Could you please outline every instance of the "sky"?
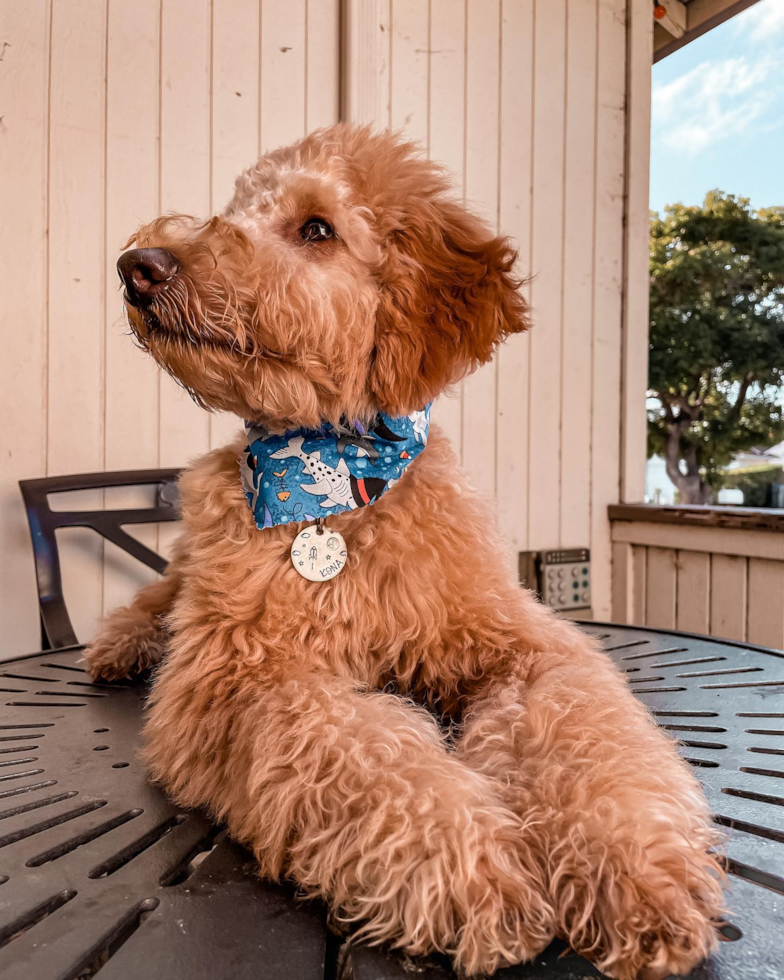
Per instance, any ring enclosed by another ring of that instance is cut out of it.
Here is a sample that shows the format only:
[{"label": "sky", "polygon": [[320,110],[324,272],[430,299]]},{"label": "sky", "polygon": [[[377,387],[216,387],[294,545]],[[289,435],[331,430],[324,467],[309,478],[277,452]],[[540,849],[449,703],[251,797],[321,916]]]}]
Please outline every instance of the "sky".
[{"label": "sky", "polygon": [[763,0],[653,66],[652,141],[650,207],[659,212],[669,203],[700,204],[707,190],[715,188],[751,199],[752,207],[784,205],[784,0]]}]

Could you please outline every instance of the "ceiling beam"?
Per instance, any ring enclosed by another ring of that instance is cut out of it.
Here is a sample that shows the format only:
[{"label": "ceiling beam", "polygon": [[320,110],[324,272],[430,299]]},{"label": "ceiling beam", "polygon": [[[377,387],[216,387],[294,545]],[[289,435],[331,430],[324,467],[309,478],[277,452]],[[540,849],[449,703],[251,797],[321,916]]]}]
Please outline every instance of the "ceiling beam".
[{"label": "ceiling beam", "polygon": [[685,32],[678,39],[657,22],[654,27],[654,64],[759,1],[757,0],[692,0],[684,5],[686,16]]}]

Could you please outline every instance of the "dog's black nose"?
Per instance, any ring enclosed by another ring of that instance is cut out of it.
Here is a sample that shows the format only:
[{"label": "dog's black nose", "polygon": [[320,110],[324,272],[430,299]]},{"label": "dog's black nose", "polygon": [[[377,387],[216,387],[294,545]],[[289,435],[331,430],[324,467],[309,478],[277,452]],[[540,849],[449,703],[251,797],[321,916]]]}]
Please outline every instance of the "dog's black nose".
[{"label": "dog's black nose", "polygon": [[118,273],[126,288],[126,299],[132,305],[138,307],[146,306],[178,275],[180,266],[174,255],[164,248],[144,248],[130,250],[121,255],[117,263]]}]

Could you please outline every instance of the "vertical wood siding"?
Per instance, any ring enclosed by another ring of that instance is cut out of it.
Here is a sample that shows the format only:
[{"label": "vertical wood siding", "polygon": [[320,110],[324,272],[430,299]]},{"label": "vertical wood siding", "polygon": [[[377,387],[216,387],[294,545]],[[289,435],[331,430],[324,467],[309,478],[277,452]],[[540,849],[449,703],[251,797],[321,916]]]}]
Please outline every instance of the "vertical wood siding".
[{"label": "vertical wood siding", "polygon": [[[0,616],[5,654],[39,647],[37,602],[28,534],[16,483],[20,478],[64,473],[177,465],[226,441],[239,424],[235,418],[202,412],[126,336],[115,259],[136,226],[163,211],[175,210],[206,216],[229,201],[235,176],[263,151],[339,119],[339,0],[32,0],[24,4],[3,3],[0,18],[2,101],[0,105],[0,302],[4,357],[0,359]],[[88,531],[72,530],[59,540],[67,602],[79,638],[89,638],[101,613],[127,600],[150,573]],[[81,495],[72,506],[119,506],[141,502],[138,489]],[[133,530],[147,542],[168,551],[175,528]]]},{"label": "vertical wood siding", "polygon": [[[27,526],[16,482],[20,477],[44,474],[47,469],[47,428],[48,406],[47,362],[48,338],[48,122],[50,66],[50,12],[45,2],[4,5],[0,17],[0,46],[5,45],[0,70],[4,119],[0,133],[0,317],[0,413],[0,620],[7,650],[14,652],[39,648],[36,589]],[[24,262],[22,276],[17,263]]]},{"label": "vertical wood siding", "polygon": [[615,621],[704,634],[784,649],[784,535],[779,531],[751,530],[717,527],[700,528],[655,523],[617,521],[613,526],[613,588],[612,617]]},{"label": "vertical wood siding", "polygon": [[[0,619],[15,652],[38,646],[35,592],[27,534],[15,481],[22,477],[92,470],[177,465],[227,440],[237,420],[203,413],[131,343],[126,334],[113,262],[133,227],[163,210],[208,214],[226,204],[237,172],[263,151],[342,117],[402,129],[453,172],[459,194],[517,242],[534,324],[531,334],[510,339],[490,364],[439,401],[435,412],[478,488],[497,496],[499,515],[508,536],[510,563],[520,549],[589,545],[593,551],[595,615],[610,615],[611,545],[606,507],[640,485],[645,451],[638,424],[644,410],[644,264],[648,143],[645,104],[650,92],[650,17],[640,0],[191,0],[31,0],[23,5],[3,4],[0,20],[2,100],[0,131],[0,296],[4,345],[14,356],[0,360],[2,481],[0,504]],[[148,574],[85,532],[73,531],[63,545],[67,596],[79,637],[88,637],[103,611],[127,599]],[[116,508],[140,500],[137,490],[84,497]],[[166,552],[175,531],[168,527],[134,531]],[[642,114],[632,130],[626,113],[627,93]],[[624,225],[627,195],[640,213]],[[637,430],[621,421],[635,411]]]},{"label": "vertical wood siding", "polygon": [[[343,104],[348,119],[400,128],[423,143],[430,157],[446,163],[456,175],[458,192],[495,227],[513,236],[520,250],[519,272],[527,277],[534,329],[528,335],[510,339],[493,361],[436,404],[433,417],[447,431],[476,487],[496,495],[513,562],[519,550],[588,545],[592,549],[594,613],[605,618],[610,612],[612,558],[607,506],[621,499],[622,482],[631,494],[641,493],[645,454],[644,409],[647,304],[647,184],[652,20],[647,6],[630,0],[347,0],[344,13],[349,41]],[[627,129],[627,88],[641,116],[633,131]],[[638,213],[632,223],[624,223],[627,192],[632,193]],[[629,269],[637,280],[628,305],[624,304]],[[354,44],[363,37],[365,58],[353,57]],[[621,385],[623,365],[632,375],[633,388]],[[622,417],[631,411],[635,421],[624,430]],[[633,165],[634,187],[626,185],[630,161]]]}]

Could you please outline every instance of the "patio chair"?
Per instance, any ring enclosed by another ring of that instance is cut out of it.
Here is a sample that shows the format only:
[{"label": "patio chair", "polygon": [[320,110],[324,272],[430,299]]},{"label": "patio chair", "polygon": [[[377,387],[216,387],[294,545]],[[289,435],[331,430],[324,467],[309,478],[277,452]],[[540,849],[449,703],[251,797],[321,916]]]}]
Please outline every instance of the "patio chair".
[{"label": "patio chair", "polygon": [[[177,469],[157,469],[74,475],[19,481],[31,534],[39,599],[42,649],[46,650],[74,646],[78,643],[64,600],[56,534],[57,529],[77,527],[90,528],[156,572],[163,573],[167,564],[166,560],[123,530],[124,525],[166,522],[178,519],[176,479],[181,471]],[[50,495],[64,492],[153,485],[156,489],[155,503],[152,507],[115,510],[85,510],[53,511],[48,500]]]}]

